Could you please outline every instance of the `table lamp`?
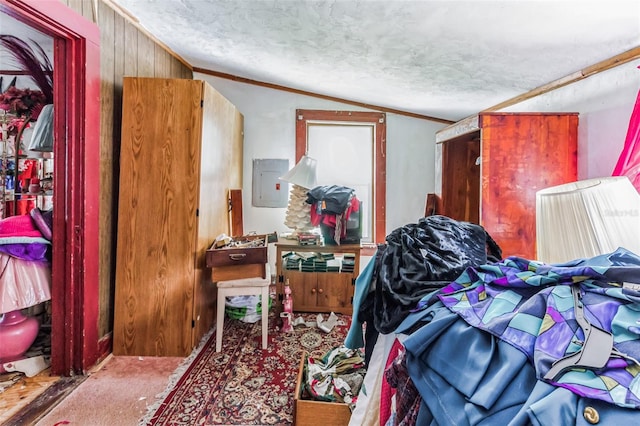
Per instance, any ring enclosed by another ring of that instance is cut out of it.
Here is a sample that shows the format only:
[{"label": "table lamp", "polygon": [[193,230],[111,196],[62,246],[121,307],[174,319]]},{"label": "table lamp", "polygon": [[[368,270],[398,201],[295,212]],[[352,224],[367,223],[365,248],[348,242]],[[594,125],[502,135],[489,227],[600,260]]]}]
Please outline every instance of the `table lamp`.
[{"label": "table lamp", "polygon": [[283,176],[279,178],[293,184],[291,191],[284,224],[295,231],[303,231],[312,229],[310,213],[311,205],[306,203],[308,191],[316,186],[317,179],[316,175],[317,160],[304,155],[296,165]]},{"label": "table lamp", "polygon": [[589,179],[556,186],[541,190],[536,193],[536,240],[538,260],[551,264],[563,263],[577,259],[590,258],[595,256],[612,252],[621,247],[640,255],[640,195],[626,176],[617,176]]},{"label": "table lamp", "polygon": [[0,265],[2,265],[2,272],[0,276],[0,343],[0,373],[4,372],[3,364],[21,359],[36,339],[40,325],[36,318],[27,316],[22,313],[22,309],[30,307],[51,299],[50,287],[51,279],[50,265],[46,262],[22,260],[0,252]]}]

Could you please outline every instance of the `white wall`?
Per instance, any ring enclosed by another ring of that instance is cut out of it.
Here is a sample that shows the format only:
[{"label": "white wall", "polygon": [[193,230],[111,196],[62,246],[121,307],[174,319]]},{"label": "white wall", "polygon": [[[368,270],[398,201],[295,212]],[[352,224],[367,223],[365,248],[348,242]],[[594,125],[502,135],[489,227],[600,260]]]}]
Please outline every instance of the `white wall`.
[{"label": "white wall", "polygon": [[592,76],[580,81],[505,109],[504,111],[539,112],[579,112],[578,149],[578,179],[610,176],[623,147],[630,118],[640,86],[640,60],[628,63]]},{"label": "white wall", "polygon": [[[628,63],[511,107],[504,111],[580,112],[578,161],[579,179],[611,175],[623,145],[630,117],[640,85],[640,71],[637,63]],[[363,110],[350,105],[231,81],[196,73],[193,78],[205,80],[239,108],[245,119],[243,204],[245,231],[270,232],[288,232],[284,224],[285,208],[255,208],[251,206],[251,179],[253,159],[274,158],[288,158],[292,168],[295,158],[295,109]],[[424,213],[426,194],[434,191],[434,154],[435,132],[444,126],[439,123],[387,113],[387,234],[396,228],[417,221]]]},{"label": "white wall", "polygon": [[[244,130],[243,207],[245,232],[255,231],[259,233],[291,231],[284,226],[285,208],[259,208],[251,206],[252,180],[252,164],[254,159],[289,159],[290,168],[295,164],[295,109],[352,110],[364,110],[354,106],[312,97],[245,84],[201,74],[194,73],[194,79],[205,80],[235,105],[244,116]],[[434,154],[435,132],[445,125],[425,120],[387,113],[387,208],[386,225],[387,233],[400,226],[417,221],[424,213],[426,193],[434,191]]]}]

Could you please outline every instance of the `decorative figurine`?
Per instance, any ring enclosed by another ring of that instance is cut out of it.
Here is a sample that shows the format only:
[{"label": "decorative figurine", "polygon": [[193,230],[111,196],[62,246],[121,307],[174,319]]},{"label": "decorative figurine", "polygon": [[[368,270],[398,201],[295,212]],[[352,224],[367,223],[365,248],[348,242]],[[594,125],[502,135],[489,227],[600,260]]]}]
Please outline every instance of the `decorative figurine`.
[{"label": "decorative figurine", "polygon": [[289,279],[286,279],[284,290],[283,311],[281,314],[282,320],[282,332],[289,332],[293,331],[292,317],[293,315],[293,299],[291,295],[291,289],[289,283]]}]

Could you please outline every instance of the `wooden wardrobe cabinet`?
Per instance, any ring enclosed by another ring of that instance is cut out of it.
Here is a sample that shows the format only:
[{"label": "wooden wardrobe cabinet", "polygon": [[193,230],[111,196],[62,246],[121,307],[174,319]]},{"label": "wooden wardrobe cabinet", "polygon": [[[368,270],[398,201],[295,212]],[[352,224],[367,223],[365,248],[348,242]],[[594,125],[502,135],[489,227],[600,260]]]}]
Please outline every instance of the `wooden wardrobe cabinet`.
[{"label": "wooden wardrobe cabinet", "polygon": [[529,259],[535,259],[536,253],[536,192],[541,189],[577,180],[577,147],[578,113],[498,113],[490,112],[473,116],[445,128],[436,133],[436,194],[439,198],[437,212],[455,219],[482,225],[502,248],[503,256],[519,256]]},{"label": "wooden wardrobe cabinet", "polygon": [[187,356],[214,323],[216,291],[205,263],[206,251],[217,235],[229,232],[228,217],[228,190],[242,186],[242,139],[243,117],[231,103],[204,81],[182,79],[123,78],[122,140],[120,154],[120,167],[113,351],[114,355]]}]

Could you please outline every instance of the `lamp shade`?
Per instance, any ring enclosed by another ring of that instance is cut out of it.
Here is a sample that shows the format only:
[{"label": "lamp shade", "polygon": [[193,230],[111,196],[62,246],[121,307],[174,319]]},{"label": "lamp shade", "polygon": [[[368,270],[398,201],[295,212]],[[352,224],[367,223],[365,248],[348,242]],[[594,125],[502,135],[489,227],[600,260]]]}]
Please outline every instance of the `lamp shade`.
[{"label": "lamp shade", "polygon": [[53,152],[53,104],[49,104],[44,106],[38,117],[33,130],[29,145],[27,149],[31,151]]},{"label": "lamp shade", "polygon": [[317,178],[316,170],[317,164],[317,160],[304,155],[296,165],[283,176],[280,179],[302,187],[310,190],[316,186]]},{"label": "lamp shade", "polygon": [[548,263],[562,263],[577,259],[588,258],[615,251],[620,246],[640,255],[640,195],[626,176],[589,179],[561,185],[541,190],[536,193],[536,239],[538,260]]}]

